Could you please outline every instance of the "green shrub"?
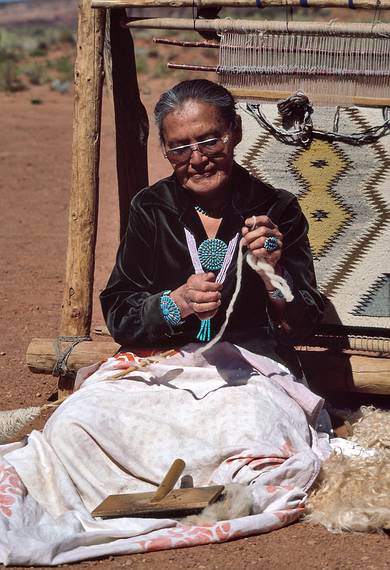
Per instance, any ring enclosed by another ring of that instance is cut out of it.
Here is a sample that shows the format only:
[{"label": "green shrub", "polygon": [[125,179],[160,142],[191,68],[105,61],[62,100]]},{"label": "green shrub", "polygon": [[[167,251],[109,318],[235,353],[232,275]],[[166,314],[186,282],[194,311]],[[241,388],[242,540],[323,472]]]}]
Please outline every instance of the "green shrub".
[{"label": "green shrub", "polygon": [[48,78],[46,69],[46,65],[42,63],[36,63],[34,62],[23,67],[22,70],[24,74],[28,77],[29,81],[32,85],[42,85],[47,82]]},{"label": "green shrub", "polygon": [[0,61],[0,91],[13,92],[22,91],[27,88],[19,76],[19,71],[17,66],[14,61],[10,60],[6,60],[4,61]]},{"label": "green shrub", "polygon": [[72,80],[74,75],[74,67],[73,63],[69,57],[65,56],[47,62],[47,67],[56,71],[61,75],[63,80]]}]

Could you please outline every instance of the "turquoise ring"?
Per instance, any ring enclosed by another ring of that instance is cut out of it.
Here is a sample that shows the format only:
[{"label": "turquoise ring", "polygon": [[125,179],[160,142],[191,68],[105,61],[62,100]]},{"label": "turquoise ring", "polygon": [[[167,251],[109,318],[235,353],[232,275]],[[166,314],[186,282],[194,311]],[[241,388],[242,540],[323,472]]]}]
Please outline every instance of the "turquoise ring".
[{"label": "turquoise ring", "polygon": [[265,239],[263,247],[267,252],[271,253],[277,250],[279,247],[278,241],[276,237],[272,236],[270,236]]}]

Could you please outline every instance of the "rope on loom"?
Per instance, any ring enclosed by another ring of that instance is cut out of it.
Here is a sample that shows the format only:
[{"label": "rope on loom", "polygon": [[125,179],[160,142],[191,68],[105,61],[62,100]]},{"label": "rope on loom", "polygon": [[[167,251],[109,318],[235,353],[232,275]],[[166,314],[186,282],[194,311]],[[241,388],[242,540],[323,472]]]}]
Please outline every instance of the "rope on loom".
[{"label": "rope on loom", "polygon": [[260,262],[251,252],[244,255],[245,241],[242,239],[239,245],[236,274],[236,286],[226,312],[225,320],[216,336],[208,343],[195,351],[194,356],[195,359],[216,344],[220,340],[224,333],[234,309],[235,303],[241,287],[243,266],[244,258],[250,267],[256,271],[262,270],[264,271],[274,287],[280,290],[284,296],[287,302],[291,302],[294,298],[290,288],[286,280],[282,277],[277,275],[271,265],[265,262]]},{"label": "rope on loom", "polygon": [[[383,109],[384,122],[380,125],[371,127],[360,133],[345,134],[335,131],[323,131],[314,129],[311,118],[311,114],[308,110],[304,115],[304,117],[298,129],[289,131],[276,126],[267,118],[260,104],[248,104],[242,109],[255,119],[260,126],[264,128],[275,137],[279,141],[289,145],[300,145],[305,146],[309,145],[314,138],[325,140],[332,142],[341,142],[357,146],[361,146],[367,144],[371,144],[389,133],[390,129],[389,106]],[[334,124],[334,128],[338,129],[339,108],[337,108]]]},{"label": "rope on loom", "polygon": [[[90,336],[57,336],[54,341],[54,348],[56,356],[56,361],[52,371],[52,375],[57,377],[67,375],[74,374],[74,372],[69,370],[67,363],[70,356],[75,347],[80,343],[86,341],[90,341],[92,340]],[[64,350],[61,345],[61,344],[62,342],[70,343]]]}]

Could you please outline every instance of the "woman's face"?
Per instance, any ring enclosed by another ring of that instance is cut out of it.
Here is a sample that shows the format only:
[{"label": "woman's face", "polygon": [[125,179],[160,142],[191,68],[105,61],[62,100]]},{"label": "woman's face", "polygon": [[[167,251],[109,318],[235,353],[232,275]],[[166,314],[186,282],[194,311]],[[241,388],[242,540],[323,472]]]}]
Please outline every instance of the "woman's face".
[{"label": "woman's face", "polygon": [[229,131],[228,126],[215,106],[193,99],[186,101],[182,106],[166,115],[163,121],[162,126],[165,150],[210,139],[214,137],[223,137],[229,135],[228,141],[224,145],[223,150],[217,156],[209,157],[203,154],[198,150],[192,151],[190,158],[186,163],[172,164],[179,182],[182,186],[200,195],[207,197],[217,196],[227,187],[233,164],[233,154],[234,148],[241,139],[241,128],[238,123],[233,131]]}]

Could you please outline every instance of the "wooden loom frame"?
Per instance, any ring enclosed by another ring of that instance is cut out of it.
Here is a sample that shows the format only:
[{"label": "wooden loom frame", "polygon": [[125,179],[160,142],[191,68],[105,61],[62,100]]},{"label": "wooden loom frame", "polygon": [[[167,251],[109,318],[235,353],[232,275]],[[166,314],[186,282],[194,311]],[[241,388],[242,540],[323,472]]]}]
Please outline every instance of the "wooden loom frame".
[{"label": "wooden loom frame", "polygon": [[[117,164],[121,236],[124,232],[131,197],[148,182],[146,146],[148,133],[147,115],[139,96],[132,39],[131,34],[123,27],[124,7],[141,6],[194,6],[194,0],[93,0],[91,5],[91,0],[80,0],[75,78],[71,191],[70,196],[68,242],[64,295],[58,339],[32,339],[27,351],[27,365],[35,372],[51,373],[58,360],[58,350],[75,345],[66,359],[67,370],[72,371],[111,355],[120,347],[113,340],[86,342],[91,326],[99,186],[99,170],[102,92],[105,69],[103,56],[106,28],[110,32],[112,65],[106,67],[111,76],[105,79],[112,82],[117,148]],[[302,346],[301,356],[308,375],[315,374],[330,389],[390,394],[390,359],[381,357],[390,355],[390,338],[368,338],[369,344],[356,337],[346,336],[323,338],[314,351]],[[195,6],[254,6],[247,0],[196,0]],[[59,376],[59,398],[72,390],[73,377],[64,370]],[[261,0],[264,6],[302,5],[300,0]],[[310,6],[346,6],[339,0],[311,0]],[[376,8],[376,0],[354,0],[355,7]],[[381,8],[390,9],[390,0],[381,0]],[[126,160],[131,155],[137,155],[137,161]]]}]

